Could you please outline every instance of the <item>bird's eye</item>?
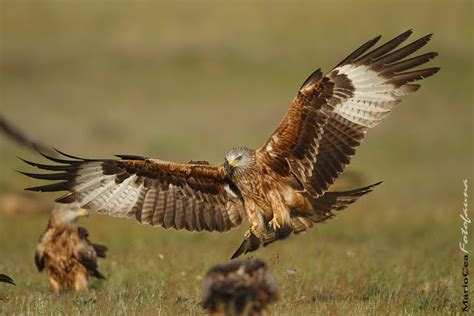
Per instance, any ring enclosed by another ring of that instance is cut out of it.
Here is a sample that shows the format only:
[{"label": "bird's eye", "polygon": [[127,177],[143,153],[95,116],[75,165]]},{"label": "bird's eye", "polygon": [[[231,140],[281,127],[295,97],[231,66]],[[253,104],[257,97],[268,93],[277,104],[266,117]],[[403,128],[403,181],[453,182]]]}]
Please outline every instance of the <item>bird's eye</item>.
[{"label": "bird's eye", "polygon": [[242,159],[242,156],[237,156],[239,157],[235,157],[237,158],[234,160],[239,161]]}]

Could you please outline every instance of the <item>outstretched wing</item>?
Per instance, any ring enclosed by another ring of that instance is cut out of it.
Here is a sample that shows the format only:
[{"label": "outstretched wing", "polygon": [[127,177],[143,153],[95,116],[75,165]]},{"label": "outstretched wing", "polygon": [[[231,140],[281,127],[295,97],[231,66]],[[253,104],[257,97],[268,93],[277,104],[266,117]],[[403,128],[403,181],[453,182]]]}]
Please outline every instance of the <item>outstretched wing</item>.
[{"label": "outstretched wing", "polygon": [[208,230],[221,232],[239,226],[242,221],[244,214],[239,191],[228,178],[223,167],[201,164],[181,164],[133,156],[117,156],[121,159],[84,159],[60,153],[71,159],[60,159],[44,155],[48,159],[60,165],[47,165],[25,161],[26,163],[44,170],[57,171],[54,173],[42,174],[22,173],[33,178],[60,181],[53,184],[26,189],[41,192],[68,191],[70,192],[56,201],[62,203],[80,202],[80,207],[91,209],[117,217],[135,217],[139,222],[166,228],[185,229],[192,231]]},{"label": "outstretched wing", "polygon": [[438,54],[433,52],[406,59],[430,40],[431,34],[423,37],[399,49],[395,49],[408,38],[413,31],[409,30],[374,50],[367,52],[381,38],[379,36],[365,43],[342,61],[324,77],[318,68],[303,84],[285,117],[271,137],[258,151],[257,157],[276,171],[285,176],[292,174],[297,178],[308,192],[314,196],[321,196],[343,171],[363,139],[368,129],[379,124],[401,100],[403,96],[416,91],[419,85],[409,83],[431,76],[437,72],[440,68],[430,68],[418,70],[411,70],[435,58]]}]

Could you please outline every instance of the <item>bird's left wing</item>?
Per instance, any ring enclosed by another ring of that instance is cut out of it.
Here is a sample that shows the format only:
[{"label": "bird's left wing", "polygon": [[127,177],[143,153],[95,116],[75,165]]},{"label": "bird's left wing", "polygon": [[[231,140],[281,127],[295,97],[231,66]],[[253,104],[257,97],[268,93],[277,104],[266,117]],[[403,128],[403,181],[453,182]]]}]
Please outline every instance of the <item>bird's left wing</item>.
[{"label": "bird's left wing", "polygon": [[85,241],[91,245],[96,253],[97,257],[104,258],[106,258],[108,249],[107,246],[99,244],[92,243],[88,238],[89,234],[86,228],[82,227],[78,227],[78,233],[81,239],[85,240]]},{"label": "bird's left wing", "polygon": [[58,165],[47,165],[26,161],[25,162],[41,169],[54,172],[45,174],[22,173],[33,178],[60,181],[49,185],[30,188],[26,190],[45,192],[66,191],[70,192],[56,201],[60,203],[79,202],[81,207],[118,217],[135,217],[139,222],[166,228],[184,229],[192,231],[226,231],[240,225],[244,216],[243,208],[240,198],[240,193],[233,183],[228,179],[223,166],[213,166],[201,163],[182,164],[134,156],[120,155],[118,159],[84,159],[61,153],[70,159],[61,159],[43,155]]},{"label": "bird's left wing", "polygon": [[274,133],[257,152],[258,159],[280,174],[286,176],[293,174],[313,197],[321,196],[342,172],[361,143],[368,129],[379,124],[401,100],[403,96],[416,91],[421,86],[410,83],[433,75],[440,69],[435,67],[417,70],[413,68],[424,64],[438,55],[435,51],[410,58],[406,58],[428,43],[432,34],[423,37],[396,50],[411,34],[410,29],[375,49],[370,50],[380,38],[379,36],[365,43],[342,61],[324,77],[319,69],[304,82],[286,115]]}]

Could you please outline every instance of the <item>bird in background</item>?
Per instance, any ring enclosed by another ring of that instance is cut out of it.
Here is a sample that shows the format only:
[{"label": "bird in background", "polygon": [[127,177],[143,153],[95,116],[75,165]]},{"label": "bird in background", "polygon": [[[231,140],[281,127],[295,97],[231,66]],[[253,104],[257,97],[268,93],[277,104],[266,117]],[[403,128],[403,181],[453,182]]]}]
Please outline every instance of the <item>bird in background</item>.
[{"label": "bird in background", "polygon": [[41,236],[35,252],[35,264],[40,272],[46,269],[50,286],[52,290],[56,293],[66,290],[84,291],[88,289],[88,282],[90,277],[101,279],[106,279],[98,270],[98,258],[106,258],[107,247],[102,245],[91,243],[88,238],[88,233],[86,229],[77,225],[77,220],[82,217],[89,216],[87,210],[81,208],[76,204],[56,204],[51,212],[47,227],[45,231]]},{"label": "bird in background", "polygon": [[[430,41],[431,33],[402,46],[413,32],[409,30],[374,49],[381,36],[371,39],[355,50],[324,75],[320,69],[313,72],[302,84],[282,121],[260,148],[234,147],[226,153],[222,165],[212,165],[204,161],[177,163],[139,156],[119,155],[117,159],[89,159],[77,157],[57,151],[64,156],[60,158],[43,153],[53,164],[43,164],[29,161],[25,162],[49,173],[23,173],[29,177],[56,182],[52,184],[27,189],[42,192],[67,191],[67,194],[57,199],[60,204],[78,203],[81,207],[118,217],[134,218],[143,224],[193,231],[214,231],[223,232],[239,226],[245,218],[250,225],[239,248],[232,254],[234,258],[287,237],[293,233],[297,234],[308,230],[316,223],[324,222],[335,217],[335,212],[342,210],[372,190],[380,182],[364,187],[346,191],[329,191],[331,186],[351,161],[368,130],[380,124],[400,102],[402,98],[418,90],[421,85],[413,83],[438,73],[439,67],[417,69],[437,56],[434,51],[410,57]],[[245,128],[245,122],[229,122],[229,128]]]},{"label": "bird in background", "polygon": [[206,275],[203,296],[202,305],[209,313],[209,315],[219,316],[230,315],[249,315],[253,316],[262,315],[270,315],[270,304],[277,301],[279,297],[279,291],[275,280],[271,272],[265,263],[258,259],[254,259],[243,261],[235,260],[225,264],[220,264],[210,268]]}]

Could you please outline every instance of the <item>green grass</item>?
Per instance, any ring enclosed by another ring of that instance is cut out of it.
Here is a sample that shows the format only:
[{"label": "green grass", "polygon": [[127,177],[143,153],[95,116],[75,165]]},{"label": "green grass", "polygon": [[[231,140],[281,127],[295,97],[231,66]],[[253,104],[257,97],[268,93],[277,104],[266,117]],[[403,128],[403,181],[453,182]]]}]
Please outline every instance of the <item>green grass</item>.
[{"label": "green grass", "polygon": [[[278,282],[282,297],[273,309],[276,315],[341,314],[447,314],[460,312],[462,255],[459,250],[463,181],[466,177],[474,187],[472,163],[473,37],[472,1],[363,2],[269,2],[220,5],[209,1],[196,4],[109,2],[64,3],[49,1],[24,2],[0,1],[0,113],[43,142],[80,156],[105,157],[118,153],[138,154],[178,161],[203,160],[220,163],[224,152],[235,145],[260,146],[279,122],[302,81],[317,67],[327,70],[365,40],[381,33],[386,40],[412,27],[416,36],[435,33],[428,49],[441,53],[432,64],[443,68],[439,74],[426,80],[418,93],[407,98],[381,126],[371,131],[348,170],[353,174],[338,186],[346,188],[384,180],[384,184],[332,222],[254,253],[269,264]],[[202,234],[154,229],[128,221],[98,215],[80,223],[89,229],[92,240],[110,246],[110,257],[99,264],[108,278],[105,282],[93,282],[93,289],[86,295],[53,296],[49,291],[45,275],[36,272],[33,262],[34,247],[46,224],[47,214],[4,215],[0,208],[0,272],[12,275],[18,286],[0,285],[0,314],[199,314],[204,272],[213,264],[225,262],[238,245],[247,227],[224,234]],[[12,170],[27,170],[15,156],[38,160],[37,156],[0,138],[0,199],[7,193],[18,193],[39,182],[21,177]],[[34,195],[41,199],[51,201],[57,195]],[[286,269],[296,269],[296,275],[287,276]]]}]

